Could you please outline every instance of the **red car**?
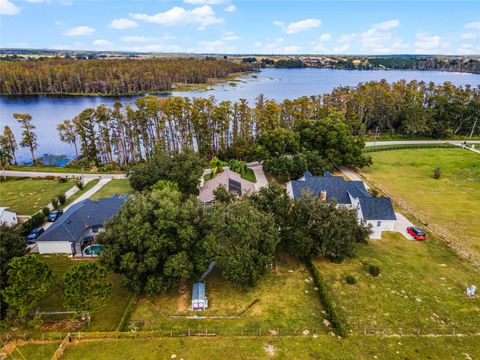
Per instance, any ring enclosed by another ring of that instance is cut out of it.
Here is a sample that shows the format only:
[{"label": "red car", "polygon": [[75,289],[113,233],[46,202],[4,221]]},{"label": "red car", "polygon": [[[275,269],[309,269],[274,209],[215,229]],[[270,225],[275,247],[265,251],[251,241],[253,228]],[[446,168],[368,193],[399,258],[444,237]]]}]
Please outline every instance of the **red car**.
[{"label": "red car", "polygon": [[416,227],[407,227],[407,232],[416,240],[426,240],[426,235],[420,228]]}]

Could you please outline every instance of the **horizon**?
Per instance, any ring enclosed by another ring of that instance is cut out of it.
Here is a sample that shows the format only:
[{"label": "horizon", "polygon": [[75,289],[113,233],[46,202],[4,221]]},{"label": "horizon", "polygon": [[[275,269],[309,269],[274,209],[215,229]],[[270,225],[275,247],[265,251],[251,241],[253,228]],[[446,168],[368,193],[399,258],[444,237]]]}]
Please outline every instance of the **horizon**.
[{"label": "horizon", "polygon": [[302,55],[325,56],[371,56],[404,55],[478,56],[480,52],[480,15],[480,3],[475,1],[422,1],[414,3],[410,1],[367,2],[353,1],[300,1],[293,3],[282,1],[203,0],[129,1],[116,2],[101,0],[94,1],[68,0],[0,0],[1,49],[19,49],[128,52],[158,54],[192,54],[296,56]]}]

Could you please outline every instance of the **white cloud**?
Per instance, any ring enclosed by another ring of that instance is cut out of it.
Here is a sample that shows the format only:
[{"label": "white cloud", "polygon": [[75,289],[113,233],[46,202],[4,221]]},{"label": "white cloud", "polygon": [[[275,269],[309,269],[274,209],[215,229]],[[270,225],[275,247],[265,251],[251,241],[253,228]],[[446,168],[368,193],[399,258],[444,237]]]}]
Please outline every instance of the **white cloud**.
[{"label": "white cloud", "polygon": [[347,43],[352,41],[356,36],[357,35],[353,33],[351,34],[345,34],[341,35],[338,39],[338,42],[343,43]]},{"label": "white cloud", "polygon": [[139,26],[138,23],[130,19],[122,18],[118,18],[120,19],[116,19],[112,20],[108,27],[119,30],[135,28]]},{"label": "white cloud", "polygon": [[475,29],[480,30],[480,21],[475,21],[477,22],[472,22],[465,24],[464,28],[465,27],[467,29]]},{"label": "white cloud", "polygon": [[275,50],[275,53],[284,54],[298,54],[301,49],[299,46],[291,45],[283,47],[282,47]]},{"label": "white cloud", "polygon": [[259,48],[263,46],[263,42],[259,41],[255,42],[253,46],[256,48]]},{"label": "white cloud", "polygon": [[235,47],[227,45],[223,40],[216,40],[212,41],[199,41],[198,43],[198,47],[199,45],[198,51],[204,53],[230,53],[235,51]]},{"label": "white cloud", "polygon": [[480,53],[480,46],[477,46],[473,44],[462,44],[458,50],[457,51],[458,54],[465,55],[472,55]]},{"label": "white cloud", "polygon": [[158,42],[166,40],[170,40],[175,39],[175,36],[169,35],[165,35],[161,37],[155,37],[135,36],[125,36],[121,37],[121,41],[124,42],[136,42],[145,43],[154,42]]},{"label": "white cloud", "polygon": [[309,19],[299,20],[301,21],[289,23],[288,25],[280,21],[274,21],[273,23],[274,25],[282,27],[286,34],[293,34],[311,30],[318,27],[322,24],[321,20],[310,18]]},{"label": "white cloud", "polygon": [[373,28],[379,30],[389,30],[399,26],[400,24],[399,20],[395,19],[394,20],[390,20],[377,24],[374,25]]},{"label": "white cloud", "polygon": [[197,5],[214,5],[221,4],[227,2],[224,0],[184,0],[185,3]]},{"label": "white cloud", "polygon": [[26,0],[27,2],[32,3],[40,3],[46,0]]},{"label": "white cloud", "polygon": [[63,35],[68,36],[84,36],[91,35],[94,31],[95,33],[95,29],[88,26],[79,26],[70,29],[63,33]]},{"label": "white cloud", "polygon": [[182,52],[181,46],[175,45],[174,45],[152,44],[151,45],[139,46],[126,46],[120,47],[120,50],[124,51],[143,52],[156,52],[171,53],[175,53]]},{"label": "white cloud", "polygon": [[323,33],[325,34],[321,34],[319,38],[321,42],[322,41],[330,41],[332,39],[332,35],[329,33]]},{"label": "white cloud", "polygon": [[363,50],[364,50],[370,53],[375,53],[380,54],[400,52],[398,51],[407,47],[403,42],[401,38],[393,35],[389,32],[380,31],[374,27],[361,34],[361,42]]},{"label": "white cloud", "polygon": [[326,53],[328,52],[328,50],[323,43],[314,43],[313,46],[313,50],[317,52]]},{"label": "white cloud", "polygon": [[62,21],[58,20],[59,21],[55,21],[54,24],[58,26],[62,26],[66,24]]},{"label": "white cloud", "polygon": [[232,5],[227,6],[224,10],[226,12],[234,12],[238,9],[237,8],[236,6],[232,4]]},{"label": "white cloud", "polygon": [[93,40],[93,45],[97,47],[108,48],[106,47],[110,47],[114,44],[112,42],[107,40],[102,39],[98,39],[94,41]]},{"label": "white cloud", "polygon": [[450,43],[443,41],[442,37],[438,35],[430,36],[426,34],[418,33],[420,34],[416,34],[416,42],[414,43],[415,49],[416,54],[437,54],[445,51],[448,47]]},{"label": "white cloud", "polygon": [[21,8],[15,5],[15,4],[8,0],[0,0],[0,14],[3,15],[17,15],[21,10]]},{"label": "white cloud", "polygon": [[347,51],[350,47],[350,44],[347,43],[340,46],[333,48],[333,53],[343,53]]},{"label": "white cloud", "polygon": [[227,32],[222,38],[222,40],[229,41],[233,41],[240,40],[241,38],[241,37],[232,32]]},{"label": "white cloud", "polygon": [[198,25],[198,29],[202,30],[210,25],[222,23],[225,21],[221,18],[217,18],[212,8],[206,4],[205,6],[195,8],[191,10],[187,10],[181,7],[174,7],[167,11],[158,13],[153,15],[141,14],[142,13],[130,14],[131,17],[137,20],[169,26],[175,26],[191,24]]},{"label": "white cloud", "polygon": [[473,32],[469,32],[461,34],[461,38],[463,39],[467,39],[472,40],[477,38],[477,34]]}]

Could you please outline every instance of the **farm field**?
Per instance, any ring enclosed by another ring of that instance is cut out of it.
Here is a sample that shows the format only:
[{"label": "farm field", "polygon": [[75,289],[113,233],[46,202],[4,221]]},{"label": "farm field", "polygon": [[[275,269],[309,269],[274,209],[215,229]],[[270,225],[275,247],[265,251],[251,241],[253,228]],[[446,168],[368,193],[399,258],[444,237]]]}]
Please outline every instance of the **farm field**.
[{"label": "farm field", "polygon": [[[144,321],[144,330],[166,331],[169,335],[171,330],[185,331],[189,328],[196,331],[206,331],[221,334],[240,334],[240,331],[259,333],[260,331],[272,333],[285,331],[301,333],[305,330],[321,332],[326,331],[323,321],[325,317],[318,295],[310,278],[309,272],[299,261],[289,257],[281,257],[277,262],[275,269],[270,270],[253,289],[237,289],[221,277],[219,272],[214,271],[206,277],[206,291],[210,307],[202,313],[190,311],[192,282],[187,283],[181,290],[175,289],[152,300],[148,298],[140,298],[130,320]],[[226,319],[171,319],[167,315],[238,315],[247,308],[245,312],[240,318]]]},{"label": "farm field", "polygon": [[[467,261],[459,257],[441,241],[430,235],[427,241],[408,241],[397,233],[384,233],[382,239],[358,247],[358,257],[336,265],[325,260],[317,260],[317,266],[329,285],[334,302],[345,316],[349,329],[353,329],[355,333],[363,333],[366,326],[370,332],[383,330],[387,333],[415,333],[417,328],[422,333],[451,333],[454,326],[457,333],[479,331],[480,305],[478,298],[468,299],[465,294],[465,289],[472,284],[477,283],[480,276],[480,271]],[[369,264],[380,266],[381,274],[377,277],[373,277],[366,272]],[[352,275],[358,280],[356,285],[347,285],[344,278],[348,275]]]},{"label": "farm field", "polygon": [[[418,337],[388,338],[352,336],[345,339],[338,339],[323,334],[317,338],[307,337],[283,338],[270,337],[254,338],[169,338],[94,340],[79,343],[75,341],[67,347],[62,359],[68,360],[91,359],[114,360],[131,360],[170,359],[174,354],[176,359],[225,359],[227,355],[229,359],[347,359],[358,360],[367,359],[418,359],[422,358],[437,359],[476,359],[480,354],[477,337],[440,337],[434,338]],[[58,343],[51,344],[29,344],[20,346],[20,350],[27,359],[48,360],[55,350]],[[14,359],[22,359],[17,352]]]},{"label": "farm field", "polygon": [[91,196],[91,199],[94,200],[101,198],[108,198],[116,194],[122,196],[128,193],[133,193],[133,189],[130,185],[128,179],[113,179],[102,187],[101,189]]},{"label": "farm field", "polygon": [[[463,149],[412,149],[388,151],[372,153],[373,165],[361,172],[365,177],[377,185],[403,207],[409,209],[418,218],[440,235],[466,248],[476,256],[480,256],[480,224],[478,213],[480,206],[480,155]],[[433,169],[440,166],[441,172],[441,179],[433,179]]]},{"label": "farm field", "polygon": [[52,201],[51,199],[60,194],[64,193],[76,184],[76,180],[71,180],[61,183],[57,180],[28,178],[7,178],[7,181],[0,182],[0,206],[8,207],[20,215],[31,215],[40,210]]},{"label": "farm field", "polygon": [[[120,275],[110,273],[109,278],[112,283],[112,296],[106,306],[102,308],[96,313],[92,314],[92,321],[88,329],[82,329],[82,331],[88,330],[91,331],[114,331],[119,324],[131,296],[130,292],[121,286],[122,279]],[[63,279],[63,275],[74,266],[79,265],[87,261],[96,261],[94,260],[70,260],[67,256],[59,255],[41,257],[47,262],[53,273],[54,277],[54,286],[48,297],[40,304],[41,311],[64,311],[62,300],[61,286]]]}]

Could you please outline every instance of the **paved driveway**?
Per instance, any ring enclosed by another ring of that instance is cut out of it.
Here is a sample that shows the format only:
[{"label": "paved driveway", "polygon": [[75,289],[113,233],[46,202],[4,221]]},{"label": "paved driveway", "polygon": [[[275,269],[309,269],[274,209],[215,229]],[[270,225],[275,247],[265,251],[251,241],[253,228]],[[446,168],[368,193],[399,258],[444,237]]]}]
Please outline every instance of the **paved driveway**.
[{"label": "paved driveway", "polygon": [[398,212],[394,212],[397,218],[397,220],[394,227],[395,231],[401,234],[408,240],[414,240],[414,238],[406,231],[407,227],[414,226],[405,216]]}]

